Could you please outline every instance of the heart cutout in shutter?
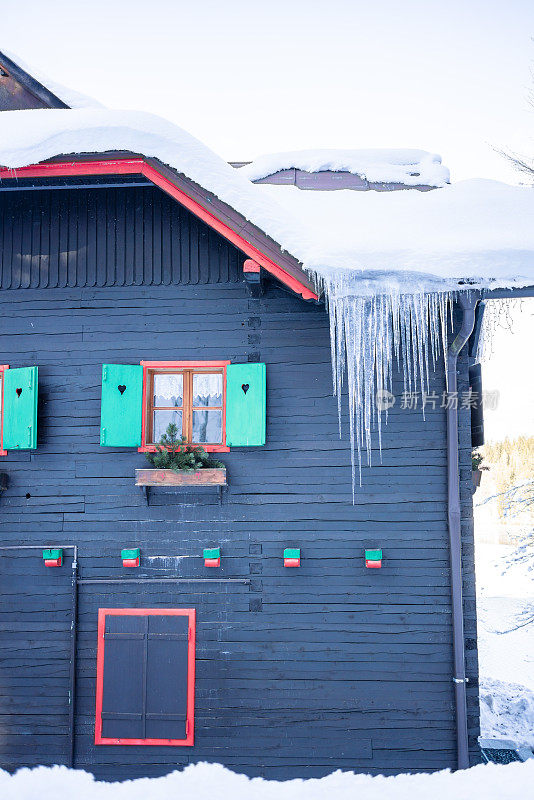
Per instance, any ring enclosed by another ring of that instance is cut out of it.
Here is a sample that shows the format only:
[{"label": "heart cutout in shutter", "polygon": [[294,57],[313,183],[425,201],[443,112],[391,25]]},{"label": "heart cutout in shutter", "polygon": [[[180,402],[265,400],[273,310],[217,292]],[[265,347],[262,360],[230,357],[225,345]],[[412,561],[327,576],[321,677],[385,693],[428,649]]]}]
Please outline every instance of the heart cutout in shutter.
[{"label": "heart cutout in shutter", "polygon": [[22,392],[22,388],[17,388],[16,391],[17,396],[20,397]]},{"label": "heart cutout in shutter", "polygon": [[126,388],[126,386],[124,385],[118,385],[118,387],[117,387],[121,395],[125,392]]},{"label": "heart cutout in shutter", "polygon": [[241,387],[245,395],[249,389],[249,384],[243,384],[242,387]]}]

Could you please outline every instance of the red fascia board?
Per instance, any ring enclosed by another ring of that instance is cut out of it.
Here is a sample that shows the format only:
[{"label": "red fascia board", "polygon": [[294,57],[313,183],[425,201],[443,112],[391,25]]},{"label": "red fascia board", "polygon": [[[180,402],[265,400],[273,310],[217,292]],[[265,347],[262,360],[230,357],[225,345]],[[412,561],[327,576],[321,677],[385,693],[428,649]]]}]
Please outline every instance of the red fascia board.
[{"label": "red fascia board", "polygon": [[[96,680],[95,744],[96,745],[151,745],[190,746],[194,745],[194,713],[195,671],[196,609],[137,609],[133,608],[121,609],[100,608],[98,614],[97,673]],[[104,655],[105,641],[104,637],[106,616],[126,616],[175,615],[188,616],[188,666],[186,738],[181,740],[161,739],[112,739],[102,737],[102,710],[104,667]]]},{"label": "red fascia board", "polygon": [[47,162],[13,169],[7,168],[0,169],[0,179],[35,178],[60,177],[119,174],[142,174],[144,159],[105,159],[100,160],[62,162]]},{"label": "red fascia board", "polygon": [[273,261],[217,217],[176,186],[153,166],[146,163],[145,159],[106,159],[104,160],[60,162],[50,162],[13,169],[0,168],[0,179],[6,179],[40,177],[58,177],[115,174],[141,174],[172,197],[224,237],[293,291],[302,296],[304,300],[318,299],[317,295],[297,279]]}]

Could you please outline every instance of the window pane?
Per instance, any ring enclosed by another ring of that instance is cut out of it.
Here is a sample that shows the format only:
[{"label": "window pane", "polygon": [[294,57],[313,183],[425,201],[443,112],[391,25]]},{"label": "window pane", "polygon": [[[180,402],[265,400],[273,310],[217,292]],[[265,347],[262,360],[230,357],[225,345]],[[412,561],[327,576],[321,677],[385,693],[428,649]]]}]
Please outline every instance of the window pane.
[{"label": "window pane", "polygon": [[180,410],[175,411],[171,410],[155,410],[153,418],[153,442],[157,444],[160,440],[170,423],[174,423],[178,429],[178,437],[182,436],[182,411]]},{"label": "window pane", "polygon": [[156,374],[154,377],[154,398],[153,403],[154,407],[164,407],[169,406],[180,407],[183,403],[183,374]]},{"label": "window pane", "polygon": [[193,374],[193,406],[222,406],[222,374],[206,373],[202,374]]},{"label": "window pane", "polygon": [[222,439],[222,411],[218,410],[193,410],[193,443],[221,443]]}]

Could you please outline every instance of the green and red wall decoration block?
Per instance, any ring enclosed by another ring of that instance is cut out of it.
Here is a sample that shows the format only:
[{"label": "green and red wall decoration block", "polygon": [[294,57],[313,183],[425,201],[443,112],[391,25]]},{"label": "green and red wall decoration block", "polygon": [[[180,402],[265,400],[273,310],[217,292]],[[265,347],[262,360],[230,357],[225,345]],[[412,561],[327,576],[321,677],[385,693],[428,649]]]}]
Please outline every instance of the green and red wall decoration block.
[{"label": "green and red wall decoration block", "polygon": [[63,550],[60,548],[56,548],[54,549],[44,549],[42,553],[43,560],[46,567],[58,567],[62,566]]},{"label": "green and red wall decoration block", "polygon": [[121,558],[123,563],[123,567],[139,567],[140,563],[140,548],[130,548],[126,549],[121,549]]},{"label": "green and red wall decoration block", "polygon": [[365,564],[366,568],[382,568],[382,549],[365,549]]},{"label": "green and red wall decoration block", "polygon": [[284,567],[300,567],[301,553],[300,548],[285,548],[283,553],[284,563]]},{"label": "green and red wall decoration block", "polygon": [[203,553],[204,563],[206,567],[220,567],[220,547],[214,548],[204,548]]}]

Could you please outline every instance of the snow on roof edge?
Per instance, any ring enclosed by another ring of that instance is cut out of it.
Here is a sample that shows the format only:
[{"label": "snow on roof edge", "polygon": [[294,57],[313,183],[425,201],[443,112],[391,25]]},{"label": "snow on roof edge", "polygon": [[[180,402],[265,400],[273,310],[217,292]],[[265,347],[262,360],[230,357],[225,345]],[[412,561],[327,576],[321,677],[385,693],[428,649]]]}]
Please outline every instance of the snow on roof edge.
[{"label": "snow on roof edge", "polygon": [[35,68],[26,61],[13,52],[0,45],[0,51],[6,55],[12,61],[34,79],[40,83],[53,94],[72,109],[85,108],[104,108],[103,104],[91,97],[63,85],[50,78],[39,69]]},{"label": "snow on roof edge", "polygon": [[[335,270],[350,276],[350,291],[356,293],[447,291],[465,288],[465,278],[473,289],[533,285],[534,281],[534,231],[530,222],[534,213],[534,190],[486,181],[465,181],[431,192],[303,192],[295,188],[254,184],[190,134],[162,118],[146,113],[100,109],[46,110],[10,111],[0,113],[0,164],[16,169],[60,155],[127,151],[155,157],[223,201],[264,232],[301,263],[308,273],[324,276]],[[468,224],[476,209],[476,226]]]},{"label": "snow on roof edge", "polygon": [[335,149],[312,149],[277,153],[260,156],[239,169],[252,181],[259,180],[286,169],[299,169],[309,173],[326,171],[347,172],[357,175],[373,183],[398,183],[408,186],[424,185],[434,187],[442,187],[450,181],[450,171],[444,166],[440,155],[416,149],[357,149],[353,150]]}]

